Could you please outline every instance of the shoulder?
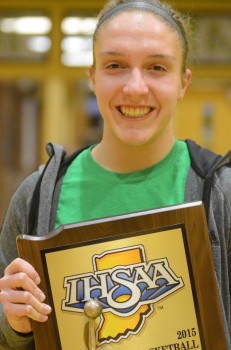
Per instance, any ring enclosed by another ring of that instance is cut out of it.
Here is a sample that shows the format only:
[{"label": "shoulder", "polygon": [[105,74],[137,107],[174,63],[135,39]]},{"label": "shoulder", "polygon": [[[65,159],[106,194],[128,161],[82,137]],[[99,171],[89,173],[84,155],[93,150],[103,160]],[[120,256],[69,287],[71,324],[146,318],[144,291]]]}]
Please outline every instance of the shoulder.
[{"label": "shoulder", "polygon": [[191,140],[187,139],[185,141],[187,145],[190,157],[191,162],[191,166],[198,175],[203,178],[206,178],[212,169],[214,169],[218,162],[222,159],[221,155],[211,151],[199,145],[195,142]]},{"label": "shoulder", "polygon": [[5,267],[6,262],[9,262],[13,259],[18,256],[17,252],[16,243],[16,237],[23,233],[28,233],[28,216],[32,193],[37,182],[39,176],[39,172],[35,172],[27,177],[18,187],[11,199],[9,204],[1,227],[0,242],[0,275]]},{"label": "shoulder", "polygon": [[[214,201],[214,205],[216,205],[216,201],[220,203],[219,205],[224,205],[229,206],[231,199],[231,154],[230,150],[224,157],[198,145],[194,141],[190,140],[186,140],[186,144],[187,144],[191,162],[191,166],[194,182],[192,181],[192,176],[190,177],[190,184],[189,181],[186,183],[190,186],[191,181],[195,188],[200,188],[200,192],[202,196],[202,199],[205,205],[207,216],[208,214],[208,210],[211,203],[211,194]],[[195,186],[196,184],[200,184],[200,186]],[[196,178],[197,182],[195,182]]]},{"label": "shoulder", "polygon": [[217,171],[214,176],[214,184],[217,188],[227,199],[230,203],[231,205],[231,167],[229,166],[221,166]]},{"label": "shoulder", "polygon": [[20,184],[17,188],[13,195],[12,195],[7,212],[8,212],[15,217],[18,217],[21,222],[24,216],[26,217],[29,211],[29,207],[32,195],[40,175],[40,171],[36,171],[26,177]]}]

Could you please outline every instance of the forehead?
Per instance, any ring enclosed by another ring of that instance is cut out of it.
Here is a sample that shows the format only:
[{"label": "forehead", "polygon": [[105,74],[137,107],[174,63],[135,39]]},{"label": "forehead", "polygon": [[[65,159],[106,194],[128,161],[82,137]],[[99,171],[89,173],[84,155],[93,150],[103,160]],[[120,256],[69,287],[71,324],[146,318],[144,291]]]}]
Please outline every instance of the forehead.
[{"label": "forehead", "polygon": [[166,19],[152,11],[143,9],[127,9],[115,14],[109,18],[98,28],[96,37],[103,35],[101,34],[107,35],[108,30],[113,30],[113,28],[118,31],[119,29],[124,30],[124,35],[132,25],[133,30],[140,30],[142,23],[142,28],[145,32],[145,30],[153,31],[154,29],[161,28],[161,31],[168,32],[173,32],[177,38],[178,34],[177,31],[173,27]]},{"label": "forehead", "polygon": [[134,9],[130,10],[130,9],[117,14],[102,24],[98,31],[96,39],[96,47],[103,46],[109,46],[119,45],[124,46],[135,45],[138,50],[145,45],[147,46],[157,44],[163,46],[168,46],[169,48],[177,46],[179,50],[180,40],[178,34],[174,28],[161,17],[153,12]]}]

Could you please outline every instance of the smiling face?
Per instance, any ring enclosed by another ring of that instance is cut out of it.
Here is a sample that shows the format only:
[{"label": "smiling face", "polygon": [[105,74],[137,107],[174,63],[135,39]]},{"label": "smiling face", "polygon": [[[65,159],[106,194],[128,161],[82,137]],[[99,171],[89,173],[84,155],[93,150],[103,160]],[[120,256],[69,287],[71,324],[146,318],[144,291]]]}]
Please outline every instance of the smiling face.
[{"label": "smiling face", "polygon": [[129,11],[117,15],[99,29],[94,49],[95,65],[89,69],[98,103],[104,122],[103,138],[100,144],[106,147],[118,147],[135,146],[144,147],[149,144],[165,146],[169,149],[174,140],[173,119],[177,103],[183,96],[191,77],[190,71],[182,72],[182,47],[177,32],[159,18],[152,13],[136,11]]}]

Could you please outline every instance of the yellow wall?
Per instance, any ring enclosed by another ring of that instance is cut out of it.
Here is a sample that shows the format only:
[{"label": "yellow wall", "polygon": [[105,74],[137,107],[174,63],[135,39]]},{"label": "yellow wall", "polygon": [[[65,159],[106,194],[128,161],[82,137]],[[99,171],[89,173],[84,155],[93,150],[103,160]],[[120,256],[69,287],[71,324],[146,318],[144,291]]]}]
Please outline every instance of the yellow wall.
[{"label": "yellow wall", "polygon": [[[202,145],[222,154],[223,154],[229,149],[231,149],[231,84],[224,82],[199,79],[195,79],[189,88],[184,99],[179,105],[175,125],[176,133],[178,137],[182,139],[187,138],[193,139]],[[206,126],[206,121],[204,116],[206,107],[212,107],[212,113],[211,124]]]}]

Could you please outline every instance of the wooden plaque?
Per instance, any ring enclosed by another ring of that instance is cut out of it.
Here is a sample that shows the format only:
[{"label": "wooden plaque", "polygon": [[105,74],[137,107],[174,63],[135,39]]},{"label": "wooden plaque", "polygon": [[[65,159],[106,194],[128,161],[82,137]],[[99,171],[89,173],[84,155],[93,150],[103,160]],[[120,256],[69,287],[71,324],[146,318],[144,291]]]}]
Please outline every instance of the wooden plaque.
[{"label": "wooden plaque", "polygon": [[20,235],[17,240],[19,255],[33,265],[41,276],[41,288],[47,296],[46,302],[54,308],[47,323],[32,322],[37,350],[51,349],[56,350],[88,349],[88,320],[83,310],[85,302],[91,298],[99,299],[103,306],[103,312],[96,320],[97,350],[123,350],[127,349],[146,350],[173,349],[190,350],[194,349],[211,350],[226,349],[226,345],[209,239],[209,235],[203,205],[200,201],[187,204],[111,217],[64,226],[43,237]]}]

